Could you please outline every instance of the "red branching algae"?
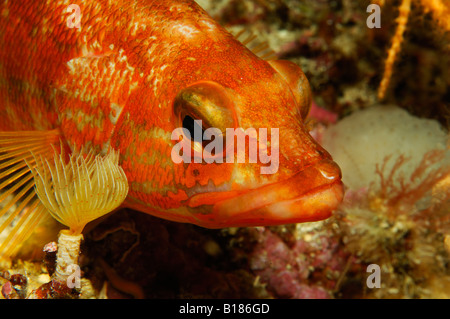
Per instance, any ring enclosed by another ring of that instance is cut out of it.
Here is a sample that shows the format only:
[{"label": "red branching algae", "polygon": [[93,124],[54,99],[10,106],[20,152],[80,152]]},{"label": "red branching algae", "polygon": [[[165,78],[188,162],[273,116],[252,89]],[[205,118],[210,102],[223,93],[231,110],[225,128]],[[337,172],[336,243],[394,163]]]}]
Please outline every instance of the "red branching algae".
[{"label": "red branching algae", "polygon": [[[367,291],[368,296],[379,298],[398,298],[441,297],[446,295],[443,291],[450,287],[449,256],[445,249],[444,239],[448,232],[450,224],[449,214],[450,194],[447,186],[439,184],[450,175],[450,167],[446,165],[429,169],[434,164],[440,162],[444,155],[444,151],[431,151],[426,153],[418,166],[406,177],[399,174],[400,169],[408,160],[403,156],[399,156],[390,170],[385,170],[390,157],[385,158],[384,162],[375,169],[381,181],[377,186],[371,185],[368,190],[348,193],[336,216],[345,250],[351,253],[363,264],[376,264],[381,267],[383,275],[380,289]],[[439,197],[435,196],[437,192],[441,193]]]},{"label": "red branching algae", "polygon": [[315,236],[313,232],[304,233],[304,238],[296,240],[290,245],[284,241],[278,234],[267,228],[260,228],[255,235],[258,242],[249,256],[249,267],[260,279],[261,283],[267,284],[267,289],[280,298],[293,298],[306,299],[329,298],[333,297],[333,291],[348,257],[343,253],[338,251],[338,242],[325,235]]}]

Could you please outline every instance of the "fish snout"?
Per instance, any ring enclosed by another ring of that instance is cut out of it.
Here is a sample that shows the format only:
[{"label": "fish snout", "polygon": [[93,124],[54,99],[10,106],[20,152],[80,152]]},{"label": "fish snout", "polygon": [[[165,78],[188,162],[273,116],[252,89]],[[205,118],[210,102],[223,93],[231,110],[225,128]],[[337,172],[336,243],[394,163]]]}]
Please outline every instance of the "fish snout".
[{"label": "fish snout", "polygon": [[264,226],[316,221],[328,218],[341,202],[344,195],[344,190],[341,178],[341,171],[338,165],[330,159],[324,159],[303,169],[287,179],[250,190],[240,195],[222,200],[215,203],[212,210],[216,223],[222,221],[224,227],[230,225],[243,227],[248,226]]}]

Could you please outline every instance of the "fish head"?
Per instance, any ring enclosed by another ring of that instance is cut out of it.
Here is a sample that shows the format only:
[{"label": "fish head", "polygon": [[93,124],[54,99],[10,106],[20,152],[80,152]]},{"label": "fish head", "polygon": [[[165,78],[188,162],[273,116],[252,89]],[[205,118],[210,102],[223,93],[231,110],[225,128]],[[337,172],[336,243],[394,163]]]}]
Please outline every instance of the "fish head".
[{"label": "fish head", "polygon": [[218,228],[232,226],[264,226],[322,220],[328,218],[343,198],[343,188],[340,169],[328,153],[309,134],[304,124],[311,102],[311,93],[307,78],[297,65],[288,61],[265,61],[252,59],[252,65],[239,69],[234,63],[233,73],[223,68],[218,77],[205,71],[205,78],[190,84],[178,91],[173,103],[173,118],[175,129],[172,135],[174,145],[171,156],[181,175],[183,185],[179,185],[187,194],[182,203],[184,214],[190,222],[209,228]]},{"label": "fish head", "polygon": [[[194,224],[209,228],[276,225],[320,220],[328,218],[344,197],[340,170],[329,154],[309,134],[305,124],[311,103],[311,93],[308,81],[301,69],[293,62],[279,60],[267,61],[258,57],[212,20],[203,15],[187,21],[173,23],[164,30],[170,30],[171,43],[176,46],[176,50],[163,47],[158,52],[171,53],[170,64],[167,59],[158,66],[152,63],[153,85],[149,91],[157,90],[159,108],[156,114],[145,114],[147,108],[140,103],[148,103],[141,94],[139,108],[129,108],[129,118],[134,120],[153,117],[164,130],[161,134],[143,120],[142,131],[133,130],[133,142],[128,138],[128,150],[135,148],[136,152],[130,151],[124,170],[131,178],[128,206],[166,219]],[[138,145],[139,140],[148,135],[150,129],[153,135],[166,136],[158,144]],[[136,159],[143,163],[147,157],[150,164],[135,165]],[[126,129],[115,129],[126,137]],[[149,156],[145,152],[159,154]],[[155,110],[150,104],[148,109]]]}]

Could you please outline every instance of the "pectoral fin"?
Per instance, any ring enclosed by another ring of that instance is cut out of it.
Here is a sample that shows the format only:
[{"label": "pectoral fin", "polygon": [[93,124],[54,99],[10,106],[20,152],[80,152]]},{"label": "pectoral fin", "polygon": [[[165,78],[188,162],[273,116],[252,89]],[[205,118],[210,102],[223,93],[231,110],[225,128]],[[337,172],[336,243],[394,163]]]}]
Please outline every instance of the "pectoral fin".
[{"label": "pectoral fin", "polygon": [[30,167],[35,167],[36,164],[34,156],[41,156],[45,158],[53,157],[54,151],[61,151],[61,134],[59,130],[52,130],[50,131],[26,131],[0,132],[0,258],[7,258],[16,254],[23,243],[46,217],[50,216],[36,195],[34,187],[34,179]]}]

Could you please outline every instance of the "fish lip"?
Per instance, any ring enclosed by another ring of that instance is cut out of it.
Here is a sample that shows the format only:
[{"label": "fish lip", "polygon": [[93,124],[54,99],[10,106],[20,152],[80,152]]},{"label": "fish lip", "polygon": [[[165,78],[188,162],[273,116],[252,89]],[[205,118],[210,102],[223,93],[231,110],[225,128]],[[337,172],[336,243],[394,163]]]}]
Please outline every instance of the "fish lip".
[{"label": "fish lip", "polygon": [[237,196],[227,198],[217,202],[213,205],[212,212],[216,224],[214,228],[227,227],[266,226],[322,220],[328,218],[341,202],[344,195],[344,189],[342,181],[340,168],[331,160],[326,159],[309,166],[287,179],[251,190]]}]

